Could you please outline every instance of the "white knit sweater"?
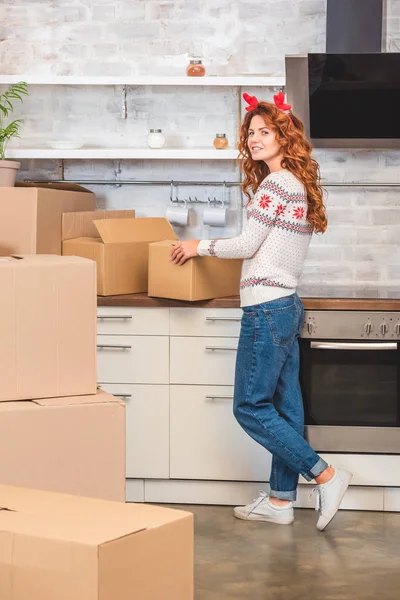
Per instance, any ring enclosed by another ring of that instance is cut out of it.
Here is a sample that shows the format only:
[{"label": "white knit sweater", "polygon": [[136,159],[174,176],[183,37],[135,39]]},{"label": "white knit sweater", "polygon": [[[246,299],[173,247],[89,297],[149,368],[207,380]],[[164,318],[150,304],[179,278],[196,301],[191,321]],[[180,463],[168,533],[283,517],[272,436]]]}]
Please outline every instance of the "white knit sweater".
[{"label": "white knit sweater", "polygon": [[268,175],[260,185],[254,197],[247,207],[247,226],[240,235],[232,239],[204,240],[199,243],[198,254],[202,256],[211,256],[227,259],[244,259],[243,264],[240,288],[241,306],[252,306],[292,294],[296,290],[311,239],[313,229],[307,220],[307,200],[304,186],[293,174],[285,169]]}]

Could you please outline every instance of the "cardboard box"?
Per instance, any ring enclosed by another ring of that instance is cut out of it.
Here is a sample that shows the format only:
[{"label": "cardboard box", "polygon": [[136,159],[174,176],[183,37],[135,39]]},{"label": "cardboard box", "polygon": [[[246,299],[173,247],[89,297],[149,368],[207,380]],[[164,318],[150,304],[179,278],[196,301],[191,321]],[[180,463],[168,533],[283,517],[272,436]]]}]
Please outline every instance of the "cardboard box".
[{"label": "cardboard box", "polygon": [[62,215],[62,241],[82,237],[97,238],[99,234],[93,222],[97,220],[124,218],[135,218],[135,210],[97,210],[95,211],[90,211],[66,213]]},{"label": "cardboard box", "polygon": [[212,257],[196,257],[189,260],[183,265],[177,265],[169,260],[174,241],[163,241],[165,242],[151,243],[149,251],[149,275],[148,296],[167,298],[180,300],[195,301],[239,295],[240,284],[242,260],[219,259]]},{"label": "cardboard box", "polygon": [[0,484],[23,486],[52,491],[125,502],[126,453],[125,434],[125,404],[120,400],[100,390],[96,395],[41,399],[30,401],[0,402]]},{"label": "cardboard box", "polygon": [[30,255],[32,256],[0,258],[0,362],[2,375],[0,379],[0,401],[91,394],[96,394],[96,265],[91,261],[76,257]]},{"label": "cardboard box", "polygon": [[94,194],[88,190],[76,184],[59,184],[43,183],[37,184],[17,183],[17,187],[0,188],[0,256],[6,256],[16,254],[56,254],[61,255],[61,228],[62,214],[68,212],[92,210],[96,209],[96,199]]},{"label": "cardboard box", "polygon": [[123,504],[56,494],[14,487],[0,486],[0,504],[4,510],[0,510],[0,600],[193,600],[193,514],[179,510],[140,504]]},{"label": "cardboard box", "polygon": [[133,219],[118,219],[96,220],[94,224],[100,237],[96,238],[84,237],[63,241],[63,254],[81,256],[95,260],[97,264],[98,281],[97,294],[103,296],[147,292],[148,282],[148,265],[149,243],[156,241],[168,239],[177,239],[174,231],[168,221],[163,218],[137,218]]}]

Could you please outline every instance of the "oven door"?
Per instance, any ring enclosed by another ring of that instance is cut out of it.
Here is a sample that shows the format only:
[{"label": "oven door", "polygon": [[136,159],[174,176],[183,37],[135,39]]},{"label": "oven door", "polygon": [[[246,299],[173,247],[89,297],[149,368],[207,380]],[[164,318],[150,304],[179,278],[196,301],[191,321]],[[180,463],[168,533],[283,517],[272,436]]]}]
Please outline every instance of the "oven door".
[{"label": "oven door", "polygon": [[306,434],[310,443],[316,451],[368,453],[387,453],[400,454],[400,353],[399,344],[395,342],[376,341],[372,342],[347,340],[339,341],[300,339],[301,363],[300,377],[305,411]]}]

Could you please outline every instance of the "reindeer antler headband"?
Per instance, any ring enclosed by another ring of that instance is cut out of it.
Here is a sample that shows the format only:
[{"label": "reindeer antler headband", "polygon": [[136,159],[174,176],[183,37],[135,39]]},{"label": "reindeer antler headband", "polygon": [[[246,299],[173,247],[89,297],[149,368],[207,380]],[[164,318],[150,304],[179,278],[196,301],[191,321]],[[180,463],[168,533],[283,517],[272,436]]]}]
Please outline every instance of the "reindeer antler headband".
[{"label": "reindeer antler headband", "polygon": [[[274,103],[276,107],[287,114],[293,106],[285,103],[285,95],[281,90],[279,93],[273,96]],[[246,111],[250,112],[258,107],[259,103],[258,99],[254,96],[250,96],[248,93],[243,93],[243,99],[247,102],[248,106],[246,106]]]}]

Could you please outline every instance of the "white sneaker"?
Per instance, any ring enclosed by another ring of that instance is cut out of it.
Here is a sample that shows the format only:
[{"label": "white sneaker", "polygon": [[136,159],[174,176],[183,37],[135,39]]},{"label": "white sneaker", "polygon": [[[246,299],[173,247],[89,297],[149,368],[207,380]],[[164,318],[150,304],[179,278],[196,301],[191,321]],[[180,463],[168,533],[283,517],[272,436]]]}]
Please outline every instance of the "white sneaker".
[{"label": "white sneaker", "polygon": [[270,502],[266,492],[260,491],[260,496],[251,503],[245,506],[241,506],[234,508],[234,516],[243,520],[248,520],[265,521],[280,524],[291,524],[294,520],[293,502],[281,507],[275,505]]},{"label": "white sneaker", "polygon": [[314,489],[317,493],[317,501],[316,510],[319,510],[320,515],[317,524],[317,529],[323,531],[332,520],[336,514],[340,506],[341,502],[353,476],[350,472],[338,468],[331,479],[326,483],[318,485]]}]

